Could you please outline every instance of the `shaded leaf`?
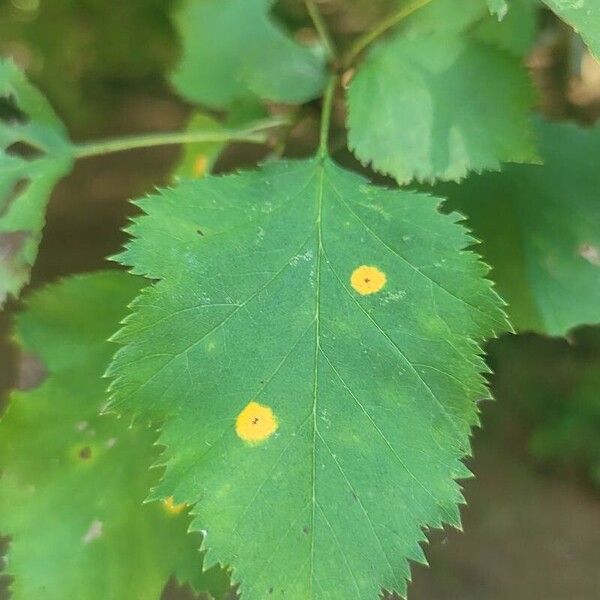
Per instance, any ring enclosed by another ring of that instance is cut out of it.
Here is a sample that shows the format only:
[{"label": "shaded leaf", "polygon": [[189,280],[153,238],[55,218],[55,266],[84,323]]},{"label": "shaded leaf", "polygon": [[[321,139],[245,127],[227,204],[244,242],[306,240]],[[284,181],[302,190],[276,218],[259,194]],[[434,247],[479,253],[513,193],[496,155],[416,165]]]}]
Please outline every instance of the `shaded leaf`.
[{"label": "shaded leaf", "polygon": [[502,162],[525,162],[537,160],[528,116],[534,96],[527,74],[516,59],[501,51],[472,39],[445,34],[409,37],[402,35],[375,47],[353,79],[348,90],[348,113],[349,145],[362,162],[385,174],[393,176],[402,184],[410,181],[459,180],[470,170],[498,170]]},{"label": "shaded leaf", "polygon": [[255,95],[267,100],[291,103],[305,102],[319,95],[325,83],[325,55],[322,49],[303,47],[291,39],[274,22],[268,14],[274,0],[186,0],[175,16],[175,23],[182,40],[182,57],[172,77],[176,89],[187,99],[214,108],[228,108],[234,100]]},{"label": "shaded leaf", "polygon": [[[185,179],[194,179],[202,177],[206,174],[211,171],[215,163],[226,144],[223,142],[203,142],[186,144],[182,150],[182,156],[174,171],[173,176],[176,180]],[[202,111],[196,111],[188,123],[187,129],[191,131],[196,130],[213,131],[217,131],[223,128],[218,121]]]},{"label": "shaded leaf", "polygon": [[538,130],[544,165],[509,165],[502,173],[473,176],[459,186],[447,185],[438,190],[449,197],[449,207],[466,213],[477,237],[483,240],[482,252],[493,268],[492,277],[509,306],[508,310],[515,328],[522,331],[531,330],[552,335],[563,335],[578,325],[600,322],[600,207],[598,200],[600,183],[596,160],[600,153],[600,127],[587,131],[570,124],[539,123]]},{"label": "shaded leaf", "polygon": [[487,269],[467,247],[473,242],[455,215],[443,216],[437,210],[438,200],[425,195],[381,189],[319,157],[309,161],[273,163],[257,171],[187,182],[137,203],[147,214],[137,219],[129,230],[134,236],[119,260],[158,282],[142,292],[116,341],[124,344],[111,365],[113,409],[149,419],[165,418],[160,443],[165,445],[166,475],[152,495],[157,499],[173,496],[176,502],[195,503],[193,528],[206,530],[207,561],[232,565],[244,600],[269,598],[340,600],[376,598],[381,587],[405,592],[409,559],[423,561],[421,528],[460,523],[457,504],[463,501],[456,479],[469,475],[460,459],[469,453],[469,431],[477,421],[476,400],[487,396],[478,341],[506,327],[499,300],[484,277]]},{"label": "shaded leaf", "polygon": [[511,0],[510,9],[504,18],[500,21],[493,18],[484,19],[472,29],[471,34],[476,38],[508,51],[520,57],[524,57],[532,48],[538,29],[538,19],[539,5],[538,0]]},{"label": "shaded leaf", "polygon": [[54,185],[72,168],[71,148],[65,128],[56,116],[44,97],[28,82],[22,72],[9,60],[0,60],[0,101],[4,100],[13,119],[0,122],[0,308],[8,295],[17,296],[22,288],[29,280],[31,268],[35,260],[45,220],[46,206]]},{"label": "shaded leaf", "polygon": [[40,386],[25,392],[13,392],[7,411],[0,422],[0,532],[11,536],[7,573],[14,577],[11,596],[16,600],[159,598],[162,588],[172,573],[202,588],[207,578],[223,588],[228,579],[215,569],[202,575],[201,556],[197,551],[201,536],[186,534],[188,520],[182,509],[157,503],[142,505],[148,489],[157,480],[157,473],[147,471],[156,454],[154,430],[135,428],[113,416],[97,416],[105,401],[105,381],[101,378],[113,346],[104,340],[114,331],[128,303],[140,287],[137,279],[122,273],[108,272],[73,278],[34,294],[28,301],[28,309],[18,317],[17,336],[25,351],[36,355],[50,374]]},{"label": "shaded leaf", "polygon": [[456,0],[435,0],[411,15],[401,26],[402,35],[459,34],[488,43],[522,57],[532,46],[537,29],[537,10],[539,6],[537,0],[511,0],[510,10],[501,20],[490,14],[482,0],[461,0],[460,11],[456,9]]}]

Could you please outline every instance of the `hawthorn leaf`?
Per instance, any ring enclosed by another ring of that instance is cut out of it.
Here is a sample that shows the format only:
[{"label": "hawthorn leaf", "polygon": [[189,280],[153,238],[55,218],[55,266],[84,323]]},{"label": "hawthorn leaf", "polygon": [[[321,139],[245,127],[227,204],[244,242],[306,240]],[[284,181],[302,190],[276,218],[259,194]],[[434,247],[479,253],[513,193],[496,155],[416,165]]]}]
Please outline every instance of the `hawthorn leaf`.
[{"label": "hawthorn leaf", "polygon": [[534,98],[532,86],[519,60],[498,49],[474,39],[447,34],[409,36],[401,35],[375,46],[351,82],[347,93],[349,146],[360,160],[381,173],[392,176],[402,185],[411,181],[460,180],[470,171],[499,170],[502,162],[531,162],[537,160],[529,114]]},{"label": "hawthorn leaf", "polygon": [[71,145],[64,127],[42,94],[35,89],[11,60],[0,59],[0,101],[8,105],[13,120],[0,121],[0,309],[8,296],[17,297],[22,288],[29,280],[31,268],[35,260],[45,220],[45,211],[52,189],[61,178],[70,171],[73,162]]},{"label": "hawthorn leaf", "polygon": [[[212,171],[217,161],[227,146],[226,142],[200,142],[186,144],[182,149],[180,159],[173,172],[173,177],[175,181],[183,179],[196,179]],[[227,127],[242,127],[250,122],[269,117],[262,105],[255,101],[243,101],[234,103],[230,109],[224,122],[218,120],[205,111],[195,110],[187,125],[187,130],[216,131],[222,130]]]},{"label": "hawthorn leaf", "polygon": [[545,4],[563,20],[571,26],[576,32],[580,34],[594,56],[600,60],[600,2],[597,0],[544,0]]},{"label": "hawthorn leaf", "polygon": [[482,19],[470,30],[470,34],[477,39],[491,44],[522,58],[526,56],[533,46],[538,30],[538,11],[539,7],[538,0],[512,0],[509,11],[501,21],[493,18]]},{"label": "hawthorn leaf", "polygon": [[537,0],[512,0],[509,11],[501,20],[490,14],[482,0],[461,0],[460,10],[456,10],[456,0],[436,0],[411,14],[400,26],[400,33],[405,36],[440,34],[458,34],[476,40],[483,41],[521,57],[527,53],[533,44],[537,30]]},{"label": "hawthorn leaf", "polygon": [[596,161],[600,153],[600,126],[588,131],[571,124],[555,124],[539,121],[537,128],[544,165],[508,165],[503,172],[472,176],[459,186],[449,184],[435,189],[448,196],[448,207],[465,213],[477,237],[483,240],[482,253],[492,267],[492,277],[509,306],[508,310],[515,329],[559,336],[580,325],[600,323],[600,207],[599,198],[600,180]]},{"label": "hawthorn leaf", "polygon": [[320,157],[304,161],[271,163],[256,171],[186,182],[136,202],[146,214],[135,219],[129,231],[134,236],[117,260],[157,282],[142,291],[116,340],[123,345],[110,365],[112,410],[164,422],[159,442],[164,447],[165,476],[150,497],[194,504],[192,529],[205,531],[206,561],[230,565],[244,600],[283,598],[290,600],[376,600],[381,588],[405,593],[409,559],[422,561],[423,527],[459,526],[458,504],[463,501],[457,480],[470,474],[460,460],[469,453],[469,431],[478,421],[476,401],[487,396],[479,341],[507,328],[501,302],[485,277],[487,268],[468,247],[473,243],[457,214],[441,215],[436,198],[407,191],[380,188]]},{"label": "hawthorn leaf", "polygon": [[101,378],[113,348],[106,340],[116,328],[126,306],[139,289],[139,279],[120,272],[101,272],[62,281],[32,295],[27,302],[27,310],[17,318],[16,336],[26,353],[36,358],[48,377],[29,391],[13,391],[6,414],[0,422],[0,533],[11,536],[6,572],[13,577],[12,598],[18,600],[84,598],[88,600],[112,598],[157,598],[172,573],[200,587],[210,581],[218,587],[227,577],[216,569],[202,574],[202,559],[197,550],[201,535],[185,533],[189,520],[183,506],[160,503],[142,504],[157,475],[147,469],[156,457],[155,432],[146,428],[133,428],[113,415],[98,416],[105,401],[105,380]]},{"label": "hawthorn leaf", "polygon": [[186,99],[217,109],[228,108],[234,100],[255,95],[266,100],[288,103],[301,103],[318,97],[326,80],[326,55],[322,48],[301,46],[286,34],[268,15],[274,0],[185,0],[173,17],[182,42],[182,57],[172,76],[173,85]]},{"label": "hawthorn leaf", "polygon": [[410,36],[437,33],[462,33],[474,27],[477,22],[490,18],[489,12],[486,7],[485,0],[461,0],[460,10],[456,10],[456,0],[436,0],[428,3],[408,16],[400,23],[399,28],[404,35]]},{"label": "hawthorn leaf", "polygon": [[[223,142],[201,142],[186,144],[182,151],[182,155],[180,160],[174,171],[173,176],[175,180],[188,179],[194,179],[202,177],[211,170],[226,144]],[[223,127],[221,123],[203,111],[196,111],[188,123],[187,130],[192,131],[197,129],[207,131],[220,131]]]}]

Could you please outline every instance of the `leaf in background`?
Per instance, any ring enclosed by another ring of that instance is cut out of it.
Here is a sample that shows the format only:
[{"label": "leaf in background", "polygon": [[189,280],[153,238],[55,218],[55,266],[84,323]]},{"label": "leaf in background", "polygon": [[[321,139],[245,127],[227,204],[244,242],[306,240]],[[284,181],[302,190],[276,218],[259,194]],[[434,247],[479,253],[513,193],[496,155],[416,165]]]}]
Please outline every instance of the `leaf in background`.
[{"label": "leaf in background", "polygon": [[0,121],[0,309],[8,295],[16,297],[29,280],[31,268],[35,260],[45,220],[46,206],[54,185],[72,168],[71,146],[65,129],[46,100],[26,79],[22,72],[9,60],[0,60],[0,102],[4,101],[12,121]]},{"label": "leaf in background", "polygon": [[409,16],[400,27],[403,34],[408,36],[438,34],[461,34],[476,40],[486,42],[496,47],[521,57],[527,53],[533,44],[537,30],[538,4],[537,0],[511,0],[509,12],[500,20],[490,14],[482,0],[461,0],[460,11],[456,9],[456,0],[435,0]]},{"label": "leaf in background", "polygon": [[526,73],[516,58],[485,44],[471,39],[448,35],[435,35],[408,37],[401,35],[375,47],[351,82],[348,92],[348,112],[349,146],[364,164],[371,164],[377,171],[395,177],[401,185],[411,181],[460,180],[471,170],[498,170],[502,162],[527,162],[536,160],[529,115],[534,98],[533,90]]},{"label": "leaf in background", "polygon": [[[174,180],[189,179],[196,179],[202,177],[206,174],[211,171],[215,163],[226,144],[222,142],[187,143],[182,150],[182,156],[179,163],[176,167],[173,174]],[[216,131],[222,130],[222,125],[218,121],[202,111],[196,111],[188,123],[187,130],[191,131],[195,130]]]},{"label": "leaf in background", "polygon": [[600,488],[600,397],[600,327],[591,327],[579,330],[569,336],[569,341],[538,336],[506,336],[498,343],[492,345],[490,361],[494,369],[492,384],[497,400],[505,406],[504,418],[511,421],[511,428],[517,423],[529,434],[528,445],[534,460],[546,468],[584,474],[596,487]]},{"label": "leaf in background", "polygon": [[572,327],[600,322],[600,178],[597,165],[600,154],[600,128],[585,130],[570,124],[553,124],[540,122],[537,128],[544,165],[508,165],[502,173],[473,176],[459,186],[451,185],[440,187],[439,191],[449,197],[449,208],[466,213],[477,237],[483,240],[482,253],[493,269],[492,277],[509,306],[509,313],[514,326],[521,331],[531,330],[552,335],[565,335]]},{"label": "leaf in background", "polygon": [[473,243],[456,215],[441,216],[437,199],[411,192],[378,188],[322,158],[308,161],[273,163],[257,171],[187,182],[137,203],[146,213],[129,228],[134,237],[119,260],[158,282],[142,292],[116,341],[124,344],[111,365],[113,408],[146,419],[165,418],[160,443],[165,445],[166,475],[152,496],[196,505],[193,529],[206,529],[207,561],[231,565],[244,600],[285,597],[289,600],[376,599],[381,587],[405,593],[409,559],[423,561],[421,528],[460,523],[457,505],[464,500],[455,480],[469,475],[461,460],[469,451],[470,428],[478,422],[476,400],[487,396],[479,341],[507,327],[499,300],[484,277],[487,269],[467,247]]},{"label": "leaf in background", "polygon": [[539,4],[537,0],[511,0],[509,13],[500,21],[490,18],[484,19],[474,26],[471,33],[474,38],[489,43],[523,58],[532,48],[538,31]]},{"label": "leaf in background", "polygon": [[600,2],[597,0],[544,0],[545,4],[563,20],[567,23],[572,26],[574,30],[580,34],[596,58],[600,60]]},{"label": "leaf in background", "polygon": [[[204,142],[187,144],[183,147],[181,159],[174,169],[173,176],[176,181],[183,179],[197,179],[212,171],[216,162],[227,146],[226,142]],[[228,127],[234,128],[246,125],[251,122],[266,118],[268,115],[263,106],[255,99],[244,101],[236,102],[231,106],[226,118],[223,123],[201,110],[195,110],[187,126],[188,130],[218,131]]]},{"label": "leaf in background", "polygon": [[105,400],[106,381],[101,377],[114,347],[104,340],[115,330],[127,304],[139,289],[139,280],[120,272],[105,272],[68,279],[33,295],[27,302],[27,310],[18,317],[17,336],[24,349],[40,359],[49,377],[35,389],[13,393],[7,411],[0,422],[0,533],[11,536],[7,572],[14,577],[12,589],[14,600],[42,600],[129,598],[158,599],[164,585],[173,573],[183,580],[193,576],[192,584],[203,585],[202,577],[219,578],[216,569],[201,575],[201,555],[196,551],[202,537],[185,533],[189,521],[179,508],[156,503],[141,505],[157,477],[147,469],[156,457],[155,431],[129,427],[129,423],[112,416],[97,415]]},{"label": "leaf in background", "polygon": [[461,0],[460,10],[456,9],[456,0],[436,0],[430,2],[414,12],[401,22],[399,29],[404,35],[411,36],[436,33],[462,33],[471,28],[479,21],[496,18],[491,17],[483,0]]},{"label": "leaf in background", "polygon": [[268,15],[274,0],[186,0],[173,18],[182,40],[182,58],[171,78],[178,92],[189,100],[214,108],[228,108],[234,100],[256,95],[263,99],[287,103],[300,103],[318,97],[325,83],[325,55],[320,49],[303,47],[286,35]]}]

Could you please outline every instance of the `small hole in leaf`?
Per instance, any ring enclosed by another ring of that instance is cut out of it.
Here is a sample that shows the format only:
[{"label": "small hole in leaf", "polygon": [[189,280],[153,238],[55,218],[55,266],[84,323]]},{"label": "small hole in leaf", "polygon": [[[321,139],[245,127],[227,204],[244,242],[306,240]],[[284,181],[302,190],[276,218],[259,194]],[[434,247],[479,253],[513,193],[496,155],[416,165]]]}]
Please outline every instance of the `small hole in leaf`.
[{"label": "small hole in leaf", "polygon": [[38,148],[26,142],[22,141],[17,141],[9,145],[5,150],[6,154],[20,157],[25,159],[32,160],[40,157],[45,154]]},{"label": "small hole in leaf", "polygon": [[13,96],[0,98],[0,119],[8,122],[19,123],[26,123],[28,120],[27,116],[23,111],[19,109]]}]

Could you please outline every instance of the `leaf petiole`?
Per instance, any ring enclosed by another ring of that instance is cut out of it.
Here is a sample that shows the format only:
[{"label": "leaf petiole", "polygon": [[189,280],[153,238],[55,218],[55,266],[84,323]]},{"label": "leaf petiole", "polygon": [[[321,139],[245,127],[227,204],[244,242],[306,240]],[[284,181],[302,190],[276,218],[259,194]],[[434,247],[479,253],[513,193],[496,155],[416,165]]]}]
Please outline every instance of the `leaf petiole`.
[{"label": "leaf petiole", "polygon": [[336,59],[337,55],[336,49],[328,30],[327,26],[321,14],[314,1],[315,0],[304,0],[304,3],[316,30],[325,47],[330,58],[334,60]]},{"label": "leaf petiole", "polygon": [[338,81],[338,76],[333,75],[329,78],[323,98],[320,131],[318,154],[321,158],[327,156],[328,152],[328,141],[333,102],[335,91]]},{"label": "leaf petiole", "polygon": [[185,144],[203,142],[234,142],[265,143],[267,139],[266,130],[286,124],[288,119],[279,116],[250,123],[244,127],[233,129],[183,131],[145,134],[141,135],[75,144],[73,154],[75,158],[83,158],[90,157],[134,149],[166,145]]}]

